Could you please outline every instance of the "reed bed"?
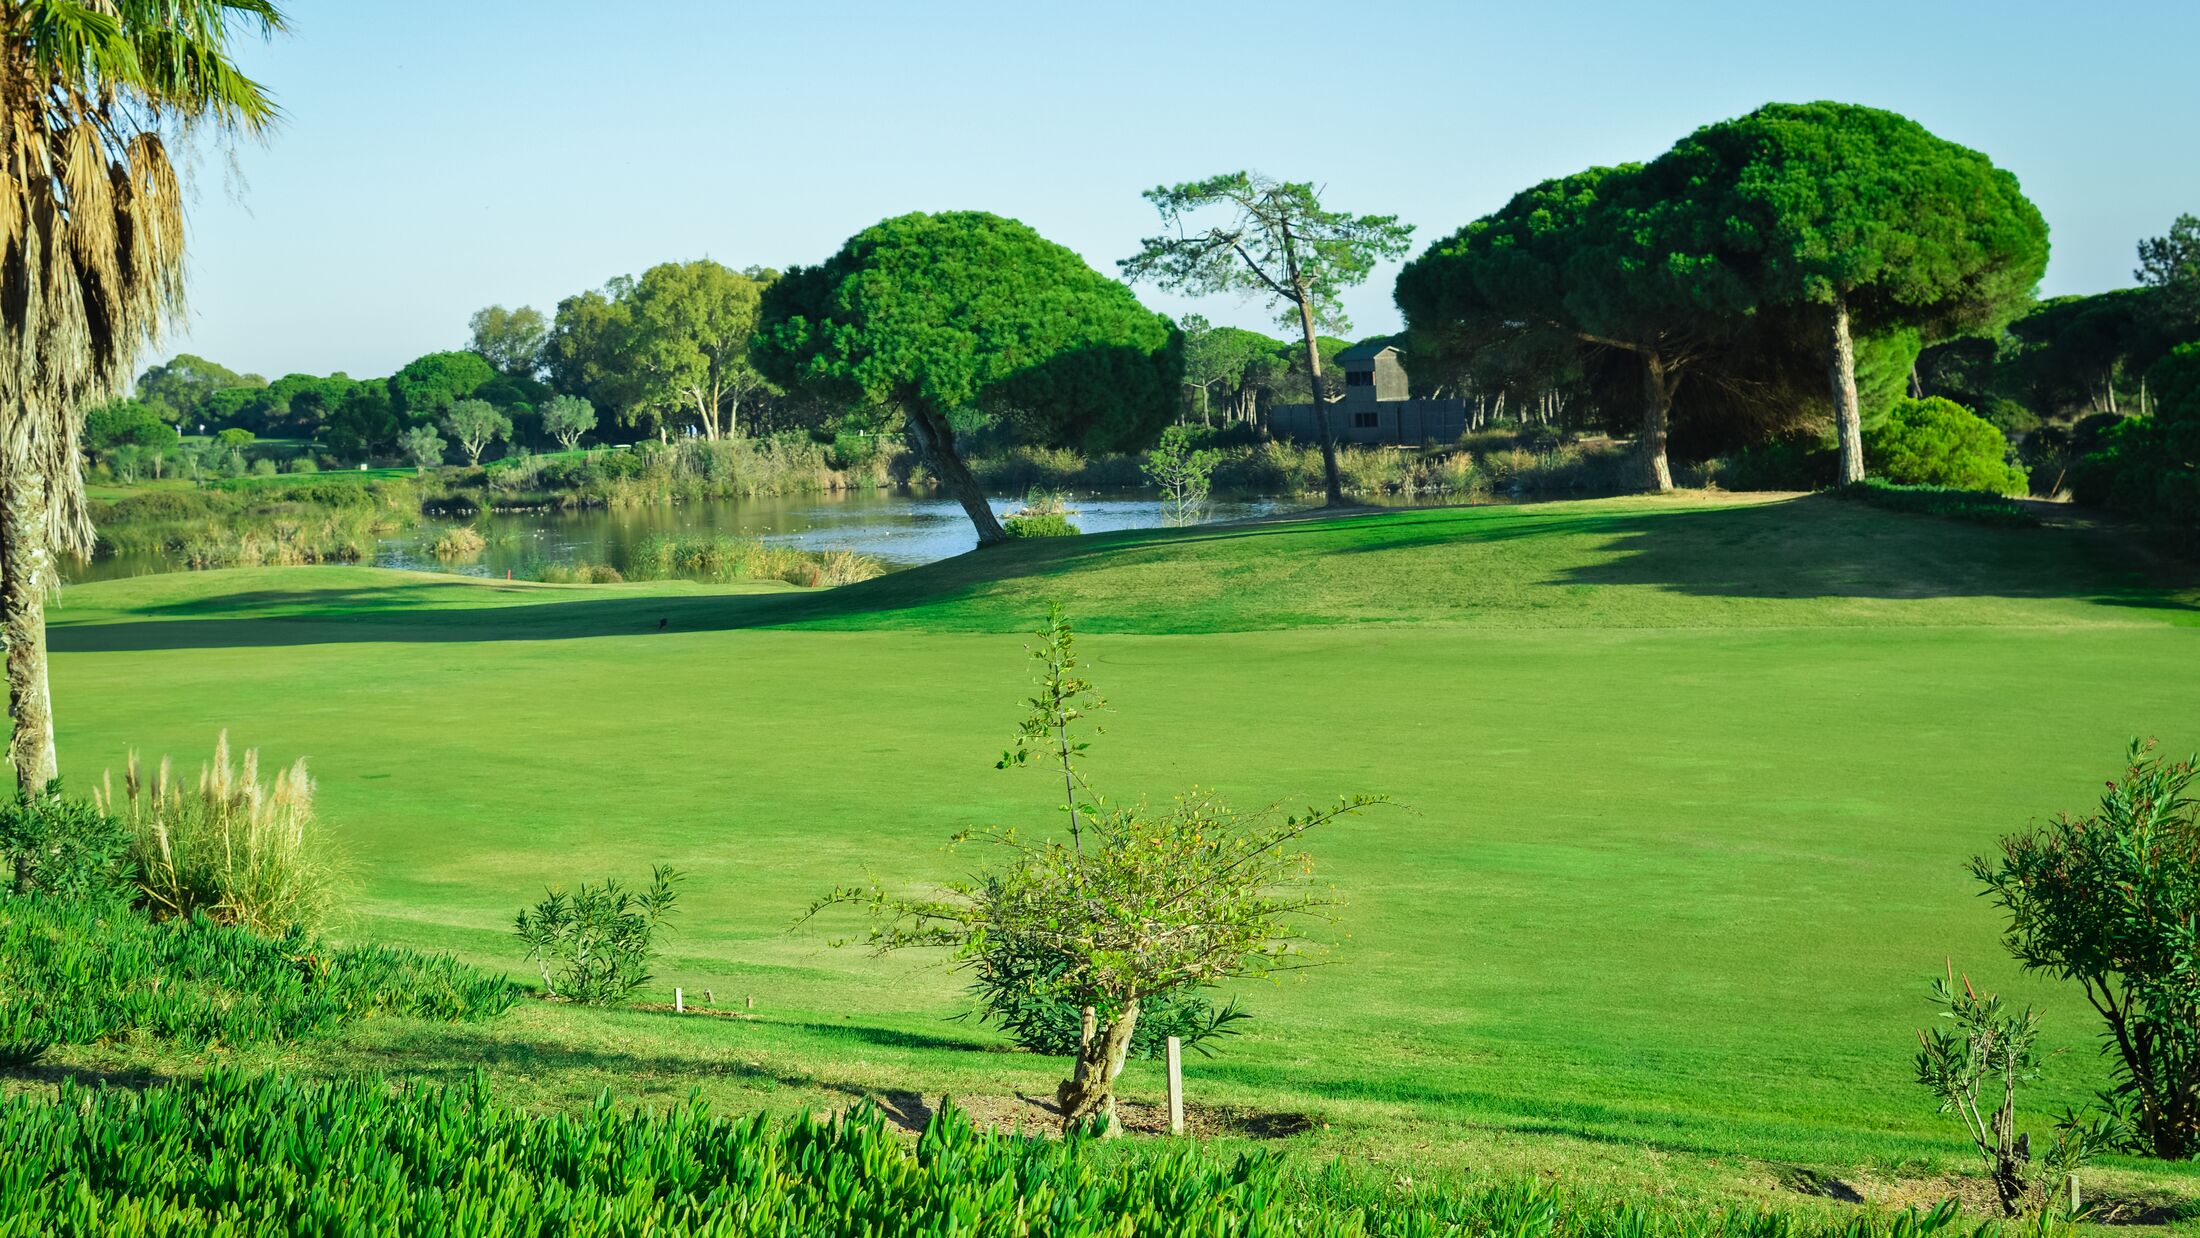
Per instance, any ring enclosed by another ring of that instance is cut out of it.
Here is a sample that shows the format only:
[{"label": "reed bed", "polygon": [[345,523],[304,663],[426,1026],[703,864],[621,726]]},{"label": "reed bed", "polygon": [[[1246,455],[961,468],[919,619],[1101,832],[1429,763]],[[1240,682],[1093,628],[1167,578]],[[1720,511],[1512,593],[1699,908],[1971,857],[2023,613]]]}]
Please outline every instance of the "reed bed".
[{"label": "reed bed", "polygon": [[743,538],[720,536],[656,536],[637,546],[624,572],[631,579],[683,579],[722,583],[746,580],[780,580],[807,587],[829,587],[871,579],[885,573],[884,565],[873,557],[846,550],[809,551]]}]

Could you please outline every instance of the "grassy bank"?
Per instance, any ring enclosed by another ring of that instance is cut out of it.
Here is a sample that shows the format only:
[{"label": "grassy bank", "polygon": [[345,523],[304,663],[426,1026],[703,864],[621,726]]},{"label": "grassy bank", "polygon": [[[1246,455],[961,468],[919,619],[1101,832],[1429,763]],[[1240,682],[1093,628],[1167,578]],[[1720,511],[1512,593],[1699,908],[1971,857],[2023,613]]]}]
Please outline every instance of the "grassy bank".
[{"label": "grassy bank", "polygon": [[[2053,1060],[2032,1114],[2083,1102],[2104,1080],[2080,994],[2010,966],[1962,862],[2007,829],[2090,802],[2131,734],[2200,746],[2200,597],[2149,577],[2101,533],[1932,520],[1852,502],[1678,497],[1394,512],[1021,543],[821,593],[727,591],[677,581],[586,587],[426,578],[363,569],[234,571],[84,584],[57,602],[52,640],[64,772],[83,786],[124,752],[201,749],[215,720],[277,761],[311,756],[323,812],[352,842],[358,913],[344,933],[520,970],[509,920],[545,886],[674,863],[695,873],[654,1000],[678,985],[712,1016],[525,1006],[491,1025],[374,1025],[306,1054],[259,1048],[223,1058],[333,1077],[362,1069],[447,1079],[480,1067],[511,1102],[544,1110],[585,1106],[600,1088],[659,1104],[699,1091],[722,1109],[812,1109],[951,1094],[1006,1120],[1061,1072],[965,1021],[961,980],[911,958],[879,959],[828,944],[853,926],[797,924],[807,902],[840,881],[920,885],[966,871],[945,838],[969,824],[1051,822],[1041,781],[992,769],[1028,691],[1021,634],[1055,600],[1070,608],[1111,705],[1094,773],[1116,795],[1211,786],[1246,804],[1383,791],[1407,806],[1313,841],[1321,872],[1344,899],[1330,965],[1241,995],[1256,1017],[1219,1057],[1190,1065],[1194,1102],[1228,1146],[1287,1144],[1400,1175],[1558,1173],[1581,1187],[1677,1201],[1813,1202],[1811,1182],[1892,1204],[1939,1197],[1974,1171],[1956,1130],[1911,1083],[1907,1048],[1943,959],[2047,1012],[2047,1043],[2078,1050]],[[2093,1191],[2133,1199],[2191,1198],[2194,1168],[2118,1160],[2092,1174]],[[63,1056],[70,1068],[193,1074],[207,1061],[121,1046]],[[1134,1063],[1130,1095],[1151,1102],[1159,1075]]]}]

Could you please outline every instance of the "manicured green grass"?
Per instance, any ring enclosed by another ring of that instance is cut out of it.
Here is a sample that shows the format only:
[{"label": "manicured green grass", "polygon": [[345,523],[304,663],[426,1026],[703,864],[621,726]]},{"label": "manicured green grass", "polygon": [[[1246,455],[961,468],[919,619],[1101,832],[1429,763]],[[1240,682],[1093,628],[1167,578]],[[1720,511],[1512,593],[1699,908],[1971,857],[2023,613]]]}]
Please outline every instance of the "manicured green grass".
[{"label": "manicured green grass", "polygon": [[[195,759],[221,727],[279,760],[308,756],[352,861],[359,913],[346,933],[518,967],[509,920],[546,885],[676,863],[694,876],[659,987],[756,1002],[753,1020],[529,1008],[483,1028],[378,1027],[306,1067],[454,1073],[485,1064],[527,1103],[572,1104],[606,1083],[626,1095],[713,1094],[732,1104],[836,1104],[861,1091],[1045,1092],[1055,1063],[980,1051],[996,1038],[954,1016],[961,982],[914,956],[881,960],[827,944],[852,924],[797,923],[805,904],[838,881],[922,883],[982,861],[942,845],[967,824],[1050,822],[1044,778],[993,770],[1028,686],[1019,637],[1053,600],[1068,607],[1111,705],[1093,772],[1118,797],[1208,784],[1248,803],[1382,791],[1403,803],[1313,841],[1323,874],[1346,900],[1331,966],[1248,991],[1252,1030],[1191,1070],[1195,1099],[1327,1120],[1308,1142],[1426,1165],[1545,1166],[1686,1190],[1763,1191],[1788,1163],[1900,1178],[1964,1168],[1962,1145],[1909,1079],[1908,1047],[1943,959],[2048,1008],[2049,1039],[2075,1051],[2053,1062],[2036,1113],[2081,1099],[2104,1078],[2077,992],[2014,974],[1962,861],[2027,820],[2088,805],[2133,733],[2200,747],[2200,604],[2095,531],[1979,527],[1819,499],[1770,502],[1696,497],[1417,511],[1023,543],[832,591],[524,585],[340,568],[229,570],[73,586],[53,612],[64,773],[80,787],[132,747]],[[2156,1167],[2145,1180],[2189,1191],[2200,1177]]]}]

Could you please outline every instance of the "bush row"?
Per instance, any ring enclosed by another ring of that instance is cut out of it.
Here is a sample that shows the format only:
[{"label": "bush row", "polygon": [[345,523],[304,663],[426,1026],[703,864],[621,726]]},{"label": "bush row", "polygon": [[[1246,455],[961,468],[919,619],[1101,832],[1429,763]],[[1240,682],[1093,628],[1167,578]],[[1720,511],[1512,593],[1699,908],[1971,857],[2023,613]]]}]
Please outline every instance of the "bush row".
[{"label": "bush row", "polygon": [[501,506],[634,506],[697,500],[874,489],[909,480],[912,466],[905,452],[870,438],[821,443],[798,433],[762,437],[662,444],[646,441],[626,450],[602,450],[555,456],[520,455],[496,462],[481,473],[489,504]]},{"label": "bush row", "polygon": [[1997,492],[1930,485],[1899,485],[1874,478],[1837,488],[1835,495],[1891,510],[1946,517],[1976,523],[2014,527],[2029,527],[2039,524],[2038,518],[2021,503]]},{"label": "bush row", "polygon": [[[1472,498],[1501,494],[1595,493],[1629,488],[1637,484],[1638,467],[1626,445],[1522,440],[1407,448],[1338,446],[1339,477],[1345,491],[1356,496],[1443,495]],[[1015,447],[978,455],[970,463],[975,477],[991,491],[1132,489],[1148,487],[1142,454],[1085,455],[1066,449]],[[1216,491],[1269,495],[1318,495],[1324,488],[1324,467],[1318,446],[1267,442],[1219,445],[1210,483]]]},{"label": "bush row", "polygon": [[657,535],[635,547],[625,573],[612,566],[584,563],[547,565],[540,578],[548,583],[617,583],[630,578],[637,580],[678,579],[720,583],[748,580],[779,580],[806,587],[824,587],[859,582],[885,574],[885,565],[875,557],[843,549],[812,551],[722,535]]},{"label": "bush row", "polygon": [[63,1085],[51,1099],[16,1096],[0,1104],[0,1236],[58,1233],[159,1234],[378,1233],[748,1235],[757,1234],[976,1235],[1373,1235],[1502,1234],[1523,1238],[1916,1238],[1958,1231],[1953,1208],[1825,1219],[1744,1209],[1711,1211],[1604,1203],[1536,1181],[1476,1189],[1394,1185],[1335,1167],[1311,1173],[1276,1155],[1227,1156],[1185,1144],[1158,1155],[1129,1155],[1079,1136],[1057,1141],[979,1132],[947,1103],[913,1144],[866,1106],[843,1118],[721,1119],[696,1100],[660,1112],[616,1110],[607,1097],[585,1114],[531,1116],[497,1104],[478,1077],[467,1086],[393,1089],[379,1079],[312,1083],[226,1072],[141,1093]]}]

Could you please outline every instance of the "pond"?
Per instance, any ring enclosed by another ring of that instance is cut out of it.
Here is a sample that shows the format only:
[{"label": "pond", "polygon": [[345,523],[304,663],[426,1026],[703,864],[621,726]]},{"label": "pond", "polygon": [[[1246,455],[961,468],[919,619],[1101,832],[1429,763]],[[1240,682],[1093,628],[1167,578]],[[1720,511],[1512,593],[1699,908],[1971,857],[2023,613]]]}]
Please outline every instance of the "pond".
[{"label": "pond", "polygon": [[[976,534],[957,502],[926,492],[867,490],[839,493],[708,501],[652,507],[486,514],[474,521],[425,520],[416,528],[382,541],[371,560],[376,566],[527,579],[553,564],[606,564],[626,572],[635,549],[657,536],[735,536],[811,550],[847,549],[871,555],[896,568],[939,560],[974,548]],[[1087,533],[1162,525],[1161,502],[1150,494],[1131,492],[1076,496],[1074,522]],[[64,572],[69,581],[87,581],[177,570],[177,565],[157,555],[105,556]],[[478,557],[460,564],[440,561],[428,549],[439,532],[453,523],[471,523],[489,542]],[[1204,513],[1207,521],[1239,520],[1306,508],[1303,499],[1215,498]],[[1020,506],[1020,498],[994,498],[995,511],[1002,514]]]}]

